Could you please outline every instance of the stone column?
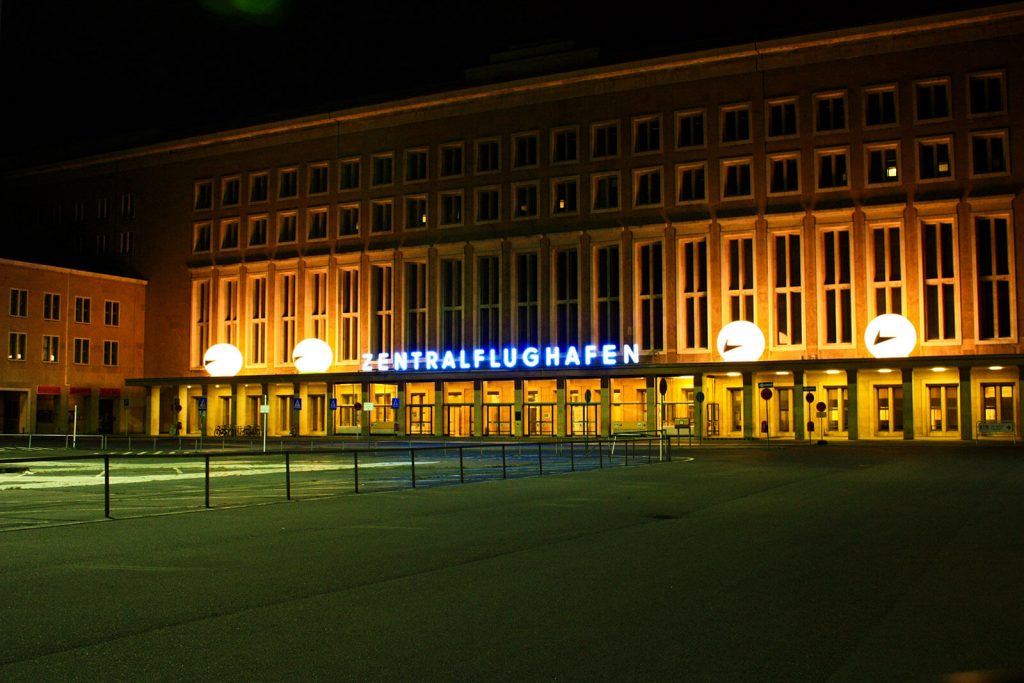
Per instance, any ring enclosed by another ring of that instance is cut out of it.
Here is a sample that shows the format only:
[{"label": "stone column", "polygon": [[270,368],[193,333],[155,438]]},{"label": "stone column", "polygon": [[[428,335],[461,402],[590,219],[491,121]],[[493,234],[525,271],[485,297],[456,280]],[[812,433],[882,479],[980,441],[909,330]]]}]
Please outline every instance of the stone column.
[{"label": "stone column", "polygon": [[959,410],[961,439],[966,440],[971,440],[974,436],[973,403],[972,392],[971,371],[971,367],[959,367]]},{"label": "stone column", "polygon": [[847,389],[848,393],[846,407],[847,412],[848,434],[848,440],[855,440],[859,438],[858,390],[857,373],[857,369],[851,369],[846,371],[847,379]]},{"label": "stone column", "polygon": [[915,438],[914,431],[914,404],[913,393],[914,389],[912,368],[905,368],[901,369],[902,379],[903,419],[903,440],[912,440]]}]

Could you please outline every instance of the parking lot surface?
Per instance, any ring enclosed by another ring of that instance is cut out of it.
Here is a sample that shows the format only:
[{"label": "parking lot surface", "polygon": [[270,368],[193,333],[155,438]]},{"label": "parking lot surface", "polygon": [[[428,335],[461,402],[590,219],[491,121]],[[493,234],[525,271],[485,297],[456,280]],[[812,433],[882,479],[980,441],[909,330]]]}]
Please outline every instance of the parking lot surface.
[{"label": "parking lot surface", "polygon": [[358,495],[312,496],[264,504],[0,531],[0,680],[307,680],[636,680],[939,681],[959,672],[1024,673],[1024,583],[1019,580],[1024,558],[1024,454],[1018,445],[897,444],[705,448],[665,463]]}]

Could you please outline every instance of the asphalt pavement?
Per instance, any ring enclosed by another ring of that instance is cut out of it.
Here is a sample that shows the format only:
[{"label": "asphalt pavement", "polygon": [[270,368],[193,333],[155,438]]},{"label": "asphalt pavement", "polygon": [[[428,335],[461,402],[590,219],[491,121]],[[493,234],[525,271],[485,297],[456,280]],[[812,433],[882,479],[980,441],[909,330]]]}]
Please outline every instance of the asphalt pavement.
[{"label": "asphalt pavement", "polygon": [[1024,535],[1024,450],[1021,446],[893,443],[703,449],[690,460],[444,487],[323,498],[0,532],[0,681],[103,680],[331,680],[940,681],[964,672],[987,672],[988,680],[1008,680],[1024,671]]}]

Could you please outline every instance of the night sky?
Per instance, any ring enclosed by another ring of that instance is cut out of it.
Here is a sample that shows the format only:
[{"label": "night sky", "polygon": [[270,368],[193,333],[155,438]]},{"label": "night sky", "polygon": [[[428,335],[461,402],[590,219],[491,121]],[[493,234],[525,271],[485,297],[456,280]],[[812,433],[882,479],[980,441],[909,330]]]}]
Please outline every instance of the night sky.
[{"label": "night sky", "polygon": [[[574,41],[580,48],[598,48],[603,63],[656,56],[1000,3],[938,0],[926,3],[865,0],[856,3],[764,2],[758,12],[743,13],[737,3],[627,2],[604,10],[595,2],[582,3],[527,0],[505,4],[464,0],[453,2],[273,0],[1,0],[0,59],[3,86],[0,158],[4,167],[28,165],[400,96],[462,86],[464,68],[483,66],[491,53],[545,41]],[[852,12],[841,16],[832,14],[838,6]]]}]

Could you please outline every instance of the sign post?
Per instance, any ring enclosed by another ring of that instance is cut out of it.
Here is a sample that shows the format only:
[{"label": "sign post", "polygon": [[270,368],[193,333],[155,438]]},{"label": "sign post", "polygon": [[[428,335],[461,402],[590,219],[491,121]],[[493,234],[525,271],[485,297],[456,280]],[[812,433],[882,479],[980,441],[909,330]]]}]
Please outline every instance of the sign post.
[{"label": "sign post", "polygon": [[197,398],[197,405],[200,424],[200,428],[199,449],[202,450],[206,424],[207,410],[207,399],[204,395]]},{"label": "sign post", "polygon": [[826,413],[827,406],[825,402],[819,401],[815,405],[818,422],[819,439],[817,442],[818,445],[824,445],[827,443],[821,428],[821,419],[827,416],[827,411]]},{"label": "sign post", "polygon": [[770,441],[769,422],[769,401],[772,397],[773,393],[770,387],[774,384],[770,382],[758,383],[762,388],[760,396],[765,400],[765,419],[762,423],[762,430],[765,434],[766,441]]},{"label": "sign post", "polygon": [[665,399],[668,387],[666,378],[661,378],[659,385],[659,390],[661,401],[660,422],[658,426],[659,442],[659,462],[663,461],[664,437],[665,411]]},{"label": "sign post", "polygon": [[268,401],[268,394],[263,394],[263,402],[259,409],[262,417],[263,427],[262,431],[263,435],[263,452],[265,453],[267,449],[267,441],[268,417],[270,409]]},{"label": "sign post", "polygon": [[[808,433],[807,437],[809,441],[812,437],[814,429],[814,420],[808,420],[807,425]],[[814,393],[809,391],[805,395],[805,400],[808,405],[809,410],[814,401]]]}]

